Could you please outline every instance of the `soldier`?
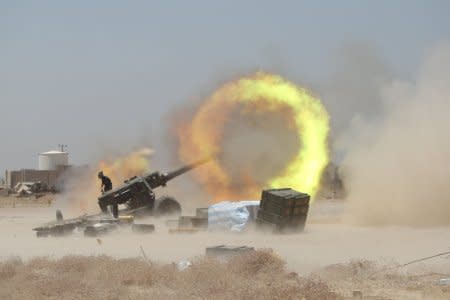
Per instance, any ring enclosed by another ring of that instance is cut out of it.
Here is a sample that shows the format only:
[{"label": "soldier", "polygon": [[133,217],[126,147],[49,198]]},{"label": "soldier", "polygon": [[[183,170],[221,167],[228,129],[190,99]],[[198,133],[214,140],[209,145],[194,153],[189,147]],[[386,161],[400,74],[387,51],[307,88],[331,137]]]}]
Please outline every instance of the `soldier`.
[{"label": "soldier", "polygon": [[112,184],[111,179],[104,175],[102,171],[101,170],[98,174],[98,178],[101,179],[102,184],[101,185],[101,192],[104,193],[112,189]]},{"label": "soldier", "polygon": [[[101,170],[98,174],[98,178],[101,179],[101,190],[102,194],[112,189],[112,183],[109,177],[105,176]],[[107,213],[107,207],[109,203],[99,201],[98,203],[103,213]],[[118,216],[118,206],[117,204],[113,204],[113,216],[117,218]]]}]

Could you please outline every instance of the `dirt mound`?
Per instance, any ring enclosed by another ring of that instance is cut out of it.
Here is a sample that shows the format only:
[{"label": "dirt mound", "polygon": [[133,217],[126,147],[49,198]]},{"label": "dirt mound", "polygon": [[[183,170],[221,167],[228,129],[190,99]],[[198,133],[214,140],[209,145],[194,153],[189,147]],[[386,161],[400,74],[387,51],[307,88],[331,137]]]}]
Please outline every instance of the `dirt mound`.
[{"label": "dirt mound", "polygon": [[[318,277],[325,281],[335,292],[344,297],[351,298],[354,292],[360,293],[364,295],[363,299],[419,299],[442,300],[450,298],[450,286],[439,284],[439,279],[444,278],[448,278],[449,274],[441,274],[433,272],[417,272],[402,266],[392,261],[373,261],[362,259],[354,259],[347,263],[341,263],[330,265],[312,274],[312,278]],[[426,269],[419,266],[420,271]]]}]

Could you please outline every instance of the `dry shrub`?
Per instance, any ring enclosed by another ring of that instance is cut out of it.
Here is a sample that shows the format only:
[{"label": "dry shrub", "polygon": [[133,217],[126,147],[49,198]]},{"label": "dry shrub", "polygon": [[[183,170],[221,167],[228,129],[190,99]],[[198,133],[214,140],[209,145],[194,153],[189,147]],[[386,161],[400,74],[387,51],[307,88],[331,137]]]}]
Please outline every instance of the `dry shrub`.
[{"label": "dry shrub", "polygon": [[247,253],[234,257],[229,263],[229,265],[235,272],[253,276],[254,275],[260,273],[282,274],[284,270],[285,262],[279,258],[270,250],[262,250],[254,253],[253,252]]},{"label": "dry shrub", "polygon": [[283,261],[268,251],[257,251],[233,258],[226,263],[207,257],[200,257],[193,259],[192,266],[180,272],[174,264],[150,264],[141,258],[116,259],[105,256],[67,256],[60,259],[36,258],[25,264],[19,261],[6,261],[0,264],[0,298],[15,299],[177,299],[299,299],[335,299],[339,298],[320,280],[309,278],[301,278],[285,271]]},{"label": "dry shrub", "polygon": [[331,300],[340,298],[336,293],[332,292],[329,286],[323,281],[319,278],[308,277],[304,280],[300,282],[300,288],[302,291],[302,296],[306,299],[314,299]]},{"label": "dry shrub", "polygon": [[21,266],[22,266],[22,262],[19,258],[13,257],[3,262],[0,262],[0,280],[4,280],[9,279],[15,276],[16,272],[16,269]]},{"label": "dry shrub", "polygon": [[341,279],[349,280],[353,280],[362,279],[366,278],[381,268],[378,264],[373,261],[366,260],[362,259],[354,259],[347,263],[343,263],[333,264],[326,267],[315,274],[328,280],[343,280]]}]

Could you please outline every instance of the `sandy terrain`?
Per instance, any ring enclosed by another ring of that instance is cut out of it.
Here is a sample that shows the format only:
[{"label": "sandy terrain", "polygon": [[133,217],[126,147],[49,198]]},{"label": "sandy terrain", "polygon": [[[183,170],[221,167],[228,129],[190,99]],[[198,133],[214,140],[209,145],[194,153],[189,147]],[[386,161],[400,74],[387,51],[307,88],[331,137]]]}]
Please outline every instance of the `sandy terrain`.
[{"label": "sandy terrain", "polygon": [[54,200],[55,196],[52,194],[43,194],[45,195],[36,196],[22,197],[18,197],[14,195],[4,196],[0,196],[0,208],[35,207],[47,207],[51,206]]},{"label": "sandy terrain", "polygon": [[374,277],[369,279],[370,275],[382,268],[443,252],[450,251],[450,227],[411,228],[407,227],[359,227],[342,224],[341,217],[345,208],[342,202],[319,202],[312,207],[305,233],[296,235],[270,235],[252,231],[240,234],[219,233],[169,234],[161,221],[156,221],[157,226],[156,233],[149,235],[139,235],[123,233],[102,237],[100,242],[94,238],[84,238],[81,233],[65,238],[36,238],[31,228],[54,218],[54,208],[0,208],[0,234],[2,241],[0,256],[4,261],[14,255],[26,262],[36,256],[48,256],[55,259],[68,255],[106,255],[118,258],[141,257],[141,245],[149,260],[161,263],[172,263],[204,255],[205,247],[222,244],[252,246],[258,248],[272,248],[278,256],[286,262],[286,270],[296,272],[301,276],[321,276],[339,295],[350,296],[353,290],[360,290],[367,294],[382,296],[386,299],[450,299],[448,287],[437,284],[440,278],[450,277],[450,256],[444,256],[390,271],[377,273]]}]

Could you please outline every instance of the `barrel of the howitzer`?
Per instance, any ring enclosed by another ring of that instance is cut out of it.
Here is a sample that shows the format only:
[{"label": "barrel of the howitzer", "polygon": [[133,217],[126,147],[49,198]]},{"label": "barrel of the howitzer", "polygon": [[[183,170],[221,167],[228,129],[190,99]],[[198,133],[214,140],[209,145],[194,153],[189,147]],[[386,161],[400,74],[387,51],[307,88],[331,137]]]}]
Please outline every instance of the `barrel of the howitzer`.
[{"label": "barrel of the howitzer", "polygon": [[177,170],[168,173],[164,176],[166,182],[189,171],[209,161],[209,159],[205,159],[196,162],[192,164],[187,165]]}]

